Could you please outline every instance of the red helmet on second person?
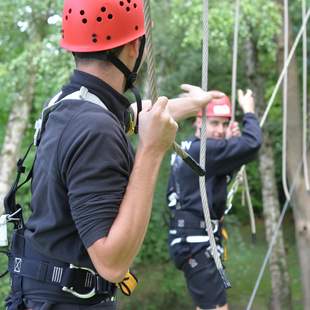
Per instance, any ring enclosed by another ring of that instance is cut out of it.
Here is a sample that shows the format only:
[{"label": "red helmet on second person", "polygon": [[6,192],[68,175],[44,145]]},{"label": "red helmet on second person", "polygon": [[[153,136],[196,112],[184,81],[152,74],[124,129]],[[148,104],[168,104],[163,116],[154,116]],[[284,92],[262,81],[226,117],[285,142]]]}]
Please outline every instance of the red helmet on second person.
[{"label": "red helmet on second person", "polygon": [[109,50],[121,46],[142,36],[145,34],[144,21],[143,4],[143,0],[125,0],[121,1],[115,0],[64,0],[62,39],[60,44],[63,48],[72,52],[93,52]]},{"label": "red helmet on second person", "polygon": [[[212,99],[208,104],[206,110],[206,117],[222,117],[231,118],[232,116],[232,111],[231,104],[230,100],[228,96],[225,96],[218,99]],[[197,117],[202,117],[202,112],[201,110],[197,113]]]}]

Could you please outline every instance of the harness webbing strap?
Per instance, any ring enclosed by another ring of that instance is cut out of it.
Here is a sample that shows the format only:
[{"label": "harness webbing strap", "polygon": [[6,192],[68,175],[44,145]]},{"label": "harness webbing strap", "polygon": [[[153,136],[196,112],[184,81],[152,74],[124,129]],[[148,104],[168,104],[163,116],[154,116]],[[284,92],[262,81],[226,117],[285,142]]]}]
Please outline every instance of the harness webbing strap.
[{"label": "harness webbing strap", "polygon": [[[67,263],[57,262],[47,258],[43,261],[36,253],[34,249],[30,248],[31,256],[25,254],[25,240],[23,235],[24,231],[23,227],[24,225],[22,213],[22,207],[16,203],[16,191],[29,181],[32,177],[33,163],[29,173],[23,183],[19,185],[21,174],[25,172],[24,162],[33,144],[30,144],[24,157],[17,162],[17,176],[15,181],[5,199],[6,220],[14,222],[15,227],[9,259],[9,269],[12,279],[12,293],[7,302],[7,306],[11,309],[19,309],[23,304],[23,296],[22,283],[31,279],[37,281],[39,286],[45,283],[50,284],[52,290],[54,286],[59,292],[59,288],[79,298],[86,299],[93,298],[96,294],[107,295],[112,301],[116,288],[115,284],[108,282],[91,269],[77,266]],[[108,109],[103,102],[96,96],[90,93],[87,88],[83,87],[78,91],[73,93],[59,100],[62,94],[61,92],[54,96],[43,110],[41,117],[35,124],[34,144],[38,147],[45,128],[48,118],[51,112],[62,102],[66,100],[84,100],[95,104],[106,110]]]},{"label": "harness webbing strap", "polygon": [[108,109],[104,103],[95,95],[89,92],[87,88],[83,86],[82,86],[79,91],[74,92],[66,96],[60,100],[58,100],[60,97],[62,93],[61,92],[54,96],[48,104],[46,108],[43,109],[42,114],[40,119],[36,121],[35,127],[36,131],[34,137],[34,145],[37,146],[39,145],[42,135],[45,129],[46,123],[48,119],[49,115],[55,108],[59,106],[59,104],[66,100],[84,100],[90,102],[99,106],[106,110],[108,110]]}]

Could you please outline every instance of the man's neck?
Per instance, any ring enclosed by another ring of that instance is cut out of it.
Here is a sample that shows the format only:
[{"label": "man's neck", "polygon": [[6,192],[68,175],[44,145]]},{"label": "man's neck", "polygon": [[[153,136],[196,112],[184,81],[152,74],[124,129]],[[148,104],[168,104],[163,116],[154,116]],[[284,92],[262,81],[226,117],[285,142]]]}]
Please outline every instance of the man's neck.
[{"label": "man's neck", "polygon": [[94,76],[102,80],[106,83],[108,84],[119,93],[124,93],[125,78],[123,74],[115,67],[111,64],[97,65],[99,64],[95,63],[93,64],[80,64],[77,69],[83,72],[85,72]]}]

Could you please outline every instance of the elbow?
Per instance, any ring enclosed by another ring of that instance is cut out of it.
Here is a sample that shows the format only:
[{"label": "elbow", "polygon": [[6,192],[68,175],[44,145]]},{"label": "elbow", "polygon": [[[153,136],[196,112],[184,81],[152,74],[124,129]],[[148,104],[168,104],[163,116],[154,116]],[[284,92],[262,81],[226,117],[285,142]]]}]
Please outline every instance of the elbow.
[{"label": "elbow", "polygon": [[112,283],[118,283],[122,281],[126,275],[127,271],[128,273],[129,268],[119,268],[115,267],[114,269],[111,265],[109,268],[102,266],[97,266],[96,269],[98,274],[103,278],[108,281]]},{"label": "elbow", "polygon": [[263,143],[262,139],[262,135],[260,135],[256,141],[254,147],[255,145],[255,150],[258,152],[262,145],[262,141]]},{"label": "elbow", "polygon": [[255,138],[254,140],[253,138],[249,144],[249,148],[255,153],[257,153],[261,147],[262,143],[262,136],[260,135],[256,137]]},{"label": "elbow", "polygon": [[[103,278],[108,281],[113,283],[117,283],[123,280],[125,276],[128,271],[130,266],[128,261],[121,258],[120,255],[112,255],[111,250],[105,246],[106,237],[96,241],[92,246],[88,248],[88,253],[95,268],[97,273]],[[109,254],[105,253],[111,253]]]}]

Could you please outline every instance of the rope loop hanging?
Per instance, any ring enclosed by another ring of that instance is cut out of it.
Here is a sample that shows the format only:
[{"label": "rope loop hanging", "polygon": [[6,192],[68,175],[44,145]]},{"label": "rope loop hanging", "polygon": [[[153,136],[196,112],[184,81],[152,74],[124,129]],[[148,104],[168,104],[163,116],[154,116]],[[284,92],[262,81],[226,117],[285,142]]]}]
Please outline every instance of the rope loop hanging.
[{"label": "rope loop hanging", "polygon": [[[208,202],[208,198],[206,184],[206,179],[204,175],[199,178],[199,183],[204,217],[206,225],[206,229],[209,237],[211,250],[211,254],[214,259],[217,268],[224,283],[225,288],[232,287],[225,273],[217,248],[212,227],[211,219]],[[207,91],[208,87],[208,26],[208,0],[204,0],[203,29],[204,31],[202,59],[202,89]],[[206,118],[205,107],[202,114],[203,116],[202,124],[200,142],[200,163],[201,167],[205,167],[206,163],[206,143],[207,139],[206,132]]]},{"label": "rope loop hanging", "polygon": [[[260,122],[260,127],[263,128],[272,107],[275,102],[276,96],[278,92],[282,82],[283,82],[284,76],[288,69],[288,67],[296,50],[302,36],[306,28],[310,15],[310,9],[308,9],[306,13],[299,31],[290,50],[289,54],[276,84],[272,93]],[[227,211],[231,210],[231,203],[234,195],[237,191],[239,185],[242,179],[243,171],[246,168],[243,165],[238,172],[228,194],[227,207]]]},{"label": "rope loop hanging", "polygon": [[[307,65],[307,28],[303,33],[303,162],[304,174],[306,190],[310,191],[309,169],[308,168],[308,153],[306,145],[307,145],[308,139],[308,106],[307,108],[308,100],[307,96],[308,90],[307,85],[308,79],[307,81],[308,76]],[[302,20],[305,21],[306,15],[306,1],[302,0]]]},{"label": "rope loop hanging", "polygon": [[236,95],[237,75],[238,54],[238,45],[239,35],[240,15],[240,0],[236,0],[235,11],[235,17],[234,34],[233,51],[232,72],[231,96],[232,108],[232,117],[231,121],[233,122],[235,121],[236,103]]},{"label": "rope loop hanging", "polygon": [[[232,69],[231,97],[232,107],[232,116],[231,123],[235,122],[236,106],[237,75],[238,61],[238,45],[239,37],[240,15],[240,0],[236,0],[235,7],[234,30],[233,52]],[[250,218],[252,237],[253,240],[255,240],[256,232],[255,217],[250,192],[247,173],[245,168],[242,174],[242,179],[245,192],[246,204],[248,206]],[[232,207],[232,199],[233,195],[231,194],[227,201],[227,209],[225,213],[227,214]],[[234,189],[234,193],[238,191],[238,186]]]},{"label": "rope loop hanging", "polygon": [[[286,198],[288,198],[289,194],[287,180],[287,126],[288,120],[287,115],[288,93],[288,70],[286,70],[284,75],[283,86],[283,105],[282,103],[283,110],[283,114],[282,137],[282,149],[283,147],[282,154],[282,184],[284,192]],[[289,15],[288,0],[284,0],[283,4],[284,12],[283,23],[284,21],[284,65],[286,62],[288,57],[289,43]]]}]

